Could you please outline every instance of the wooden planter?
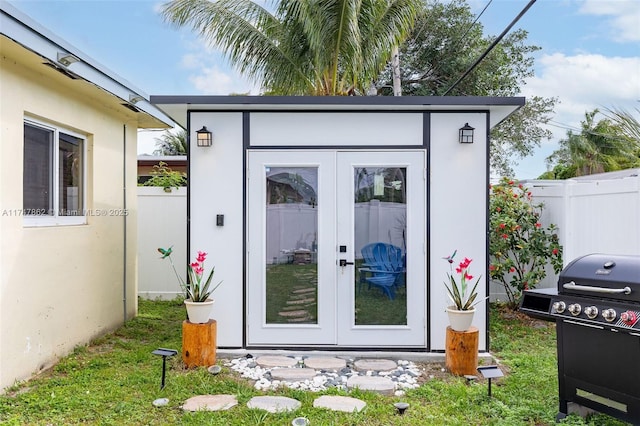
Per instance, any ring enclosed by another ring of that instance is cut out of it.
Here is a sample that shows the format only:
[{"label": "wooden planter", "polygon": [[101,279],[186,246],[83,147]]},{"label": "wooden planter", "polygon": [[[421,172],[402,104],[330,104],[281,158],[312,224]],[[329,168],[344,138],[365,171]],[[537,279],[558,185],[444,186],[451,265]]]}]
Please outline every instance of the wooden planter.
[{"label": "wooden planter", "polygon": [[479,334],[478,328],[471,326],[467,331],[455,331],[449,326],[446,331],[446,347],[445,351],[446,367],[452,374],[461,376],[464,375],[477,375],[478,360]]},{"label": "wooden planter", "polygon": [[192,323],[186,320],[182,324],[182,358],[185,365],[189,368],[200,366],[210,366],[216,364],[216,348],[217,326],[216,320],[210,320],[206,323]]}]

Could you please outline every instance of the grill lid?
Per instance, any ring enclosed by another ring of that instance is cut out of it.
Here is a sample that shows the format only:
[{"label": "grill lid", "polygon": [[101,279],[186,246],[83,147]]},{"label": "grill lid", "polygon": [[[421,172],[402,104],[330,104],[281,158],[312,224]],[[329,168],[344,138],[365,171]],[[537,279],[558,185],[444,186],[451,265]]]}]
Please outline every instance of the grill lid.
[{"label": "grill lid", "polygon": [[640,255],[624,255],[590,254],[578,258],[569,263],[559,275],[558,284],[558,294],[586,296],[614,299],[632,302],[640,302]]}]

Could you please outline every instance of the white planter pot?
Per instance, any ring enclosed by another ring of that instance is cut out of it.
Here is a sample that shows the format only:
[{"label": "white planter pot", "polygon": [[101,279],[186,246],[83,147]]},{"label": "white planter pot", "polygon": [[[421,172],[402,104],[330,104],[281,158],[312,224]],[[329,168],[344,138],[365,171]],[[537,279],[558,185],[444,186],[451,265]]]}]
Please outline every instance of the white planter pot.
[{"label": "white planter pot", "polygon": [[475,312],[475,308],[468,310],[457,310],[454,306],[450,306],[445,310],[447,311],[451,328],[456,331],[464,331],[468,330],[471,326]]},{"label": "white planter pot", "polygon": [[185,306],[186,306],[189,322],[203,324],[209,321],[212,308],[214,301],[213,299],[208,299],[204,302],[192,302],[189,298],[184,301]]}]

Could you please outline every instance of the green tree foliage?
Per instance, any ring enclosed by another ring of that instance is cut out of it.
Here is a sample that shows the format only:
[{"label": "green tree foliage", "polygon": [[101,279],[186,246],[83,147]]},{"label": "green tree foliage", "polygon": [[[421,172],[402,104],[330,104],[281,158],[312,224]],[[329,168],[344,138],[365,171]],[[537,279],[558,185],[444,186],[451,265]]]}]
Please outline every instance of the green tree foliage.
[{"label": "green tree foliage", "polygon": [[556,233],[557,227],[552,224],[545,228],[540,222],[543,204],[533,204],[530,191],[524,186],[504,177],[498,185],[492,186],[490,196],[490,227],[489,231],[490,259],[489,272],[491,278],[504,286],[510,306],[514,308],[518,305],[523,290],[535,288],[546,275],[545,267],[549,264],[557,274],[562,268],[562,249]]},{"label": "green tree foliage", "polygon": [[[483,35],[483,26],[476,21],[466,0],[455,0],[444,2],[428,0],[418,15],[414,29],[408,39],[401,47],[401,68],[404,94],[429,96],[442,95],[492,43],[495,37]],[[517,96],[528,77],[533,76],[534,59],[532,55],[541,48],[526,43],[528,33],[523,30],[516,30],[505,36],[479,65],[448,94],[456,96]],[[543,127],[551,118],[556,99],[533,96],[527,99],[526,105],[492,130],[491,136],[490,160],[493,171],[503,175],[510,175],[517,158],[523,158],[531,154],[542,141],[551,137],[551,132]],[[387,68],[376,83],[380,94],[390,94],[391,69]]]},{"label": "green tree foliage", "polygon": [[284,0],[272,2],[272,10],[251,0],[173,0],[163,5],[163,14],[166,20],[180,27],[191,27],[208,43],[221,49],[232,65],[248,78],[263,85],[269,95],[338,95],[361,94],[388,62],[392,48],[401,44],[410,32],[421,0],[334,0],[312,1]]},{"label": "green tree foliage", "polygon": [[552,166],[552,171],[545,174],[541,177],[560,179],[626,169],[633,167],[640,167],[640,141],[632,131],[638,131],[637,123],[632,116],[626,117],[630,120],[625,122],[625,115],[614,115],[610,118],[605,118],[595,121],[599,111],[597,109],[586,113],[579,134],[569,130],[566,137],[559,142],[559,148],[547,158],[547,163]]},{"label": "green tree foliage", "polygon": [[161,137],[155,139],[156,143],[156,150],[152,153],[155,155],[169,156],[180,155],[187,155],[187,133],[185,129],[180,129],[177,131],[165,131]]}]

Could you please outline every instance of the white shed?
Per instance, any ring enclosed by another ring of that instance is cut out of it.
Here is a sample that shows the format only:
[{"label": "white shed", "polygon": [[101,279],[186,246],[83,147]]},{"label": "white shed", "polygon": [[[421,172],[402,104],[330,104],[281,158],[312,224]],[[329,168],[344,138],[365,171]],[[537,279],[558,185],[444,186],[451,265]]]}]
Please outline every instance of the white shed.
[{"label": "white shed", "polygon": [[[473,258],[472,274],[482,276],[481,298],[487,295],[489,150],[488,130],[524,104],[524,98],[440,97],[274,97],[152,96],[150,100],[189,131],[187,230],[190,259],[200,250],[210,253],[207,269],[215,264],[217,279],[225,282],[214,294],[216,301],[212,315],[218,322],[218,347],[229,348],[367,349],[441,351],[445,348],[447,294],[443,284],[451,265],[442,259],[457,250],[457,259]],[[487,350],[488,315],[486,303],[478,305],[474,323],[480,330],[480,351]],[[386,260],[396,264],[396,273],[384,276],[370,272],[369,264]],[[205,128],[213,134],[212,146],[196,146],[196,131]],[[460,143],[459,130],[467,124],[474,129],[473,143]],[[383,260],[367,257],[374,242],[384,251]]]}]

